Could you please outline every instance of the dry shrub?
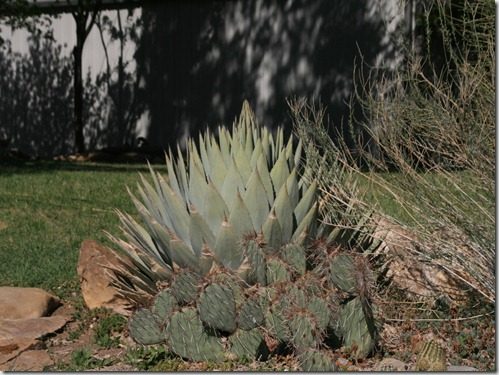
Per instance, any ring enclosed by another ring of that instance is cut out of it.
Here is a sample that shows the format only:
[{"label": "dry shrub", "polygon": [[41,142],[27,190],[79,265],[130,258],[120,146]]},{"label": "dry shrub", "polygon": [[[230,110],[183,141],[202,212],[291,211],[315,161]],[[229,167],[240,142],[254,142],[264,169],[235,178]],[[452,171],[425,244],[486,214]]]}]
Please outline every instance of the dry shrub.
[{"label": "dry shrub", "polygon": [[[449,2],[436,0],[425,14],[427,39],[430,40],[430,15],[436,15],[441,46],[444,50],[442,65],[432,64],[432,56],[410,55],[402,66],[394,72],[369,76],[357,88],[356,100],[361,103],[364,119],[361,124],[353,119],[351,129],[356,145],[354,153],[341,137],[333,143],[323,124],[324,111],[310,106],[303,101],[293,101],[291,105],[297,131],[309,146],[315,170],[322,169],[322,191],[325,198],[321,209],[325,221],[338,209],[349,210],[354,216],[367,209],[380,208],[370,206],[355,185],[355,176],[363,175],[384,197],[389,196],[404,213],[405,221],[418,236],[424,245],[414,254],[422,261],[438,265],[463,283],[463,288],[467,288],[491,303],[495,302],[495,6],[492,0],[461,1],[459,7]],[[331,174],[332,165],[340,166],[341,174]]]}]

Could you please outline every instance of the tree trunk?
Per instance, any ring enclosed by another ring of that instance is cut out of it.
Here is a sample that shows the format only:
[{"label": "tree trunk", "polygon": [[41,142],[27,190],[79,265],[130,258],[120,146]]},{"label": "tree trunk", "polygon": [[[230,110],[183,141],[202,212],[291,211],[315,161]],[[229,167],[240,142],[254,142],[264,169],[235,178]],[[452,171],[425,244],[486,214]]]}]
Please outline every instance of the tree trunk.
[{"label": "tree trunk", "polygon": [[84,122],[83,119],[83,90],[82,67],[82,57],[83,47],[86,36],[86,32],[85,28],[87,19],[87,15],[80,12],[74,15],[76,26],[76,45],[73,50],[74,58],[74,122],[75,120],[74,129],[74,134],[75,148],[76,152],[81,153],[85,152],[85,147],[83,133]]}]

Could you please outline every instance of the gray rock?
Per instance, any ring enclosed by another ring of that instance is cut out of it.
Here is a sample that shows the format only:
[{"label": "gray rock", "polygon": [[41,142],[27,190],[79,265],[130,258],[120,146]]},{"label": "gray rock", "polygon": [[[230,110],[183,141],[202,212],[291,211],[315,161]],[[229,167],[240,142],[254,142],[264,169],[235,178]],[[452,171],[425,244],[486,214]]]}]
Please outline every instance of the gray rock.
[{"label": "gray rock", "polygon": [[385,358],[375,367],[374,371],[380,371],[384,372],[389,371],[407,371],[409,367],[407,364],[397,359],[393,358]]},{"label": "gray rock", "polygon": [[458,366],[450,365],[449,367],[448,365],[447,371],[458,372],[475,371],[479,371],[479,370],[473,367],[467,366]]}]

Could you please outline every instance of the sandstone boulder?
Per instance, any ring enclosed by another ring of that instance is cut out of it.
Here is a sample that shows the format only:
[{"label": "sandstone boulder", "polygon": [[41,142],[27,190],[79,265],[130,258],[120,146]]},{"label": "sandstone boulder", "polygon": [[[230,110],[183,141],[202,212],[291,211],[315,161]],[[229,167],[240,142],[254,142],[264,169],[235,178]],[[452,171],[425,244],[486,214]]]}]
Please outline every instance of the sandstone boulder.
[{"label": "sandstone boulder", "polygon": [[24,351],[32,348],[36,348],[39,343],[36,339],[30,338],[20,338],[16,339],[11,337],[12,338],[0,338],[0,371],[4,371],[8,368],[6,365],[9,361],[16,358],[20,354]]},{"label": "sandstone boulder", "polygon": [[50,315],[61,303],[58,298],[43,290],[38,288],[3,287],[0,287],[0,319],[29,319],[42,317]]},{"label": "sandstone boulder", "polygon": [[46,367],[54,364],[54,362],[46,350],[28,350],[23,352],[16,358],[9,362],[6,367],[6,371],[43,371]]},{"label": "sandstone boulder", "polygon": [[88,308],[93,309],[103,307],[108,308],[119,314],[125,315],[129,315],[131,307],[130,301],[121,296],[112,284],[112,275],[109,269],[111,267],[119,267],[120,261],[117,255],[109,248],[93,240],[85,240],[81,245],[77,271],[79,276],[82,294],[85,302]]},{"label": "sandstone boulder", "polygon": [[379,216],[376,220],[376,227],[373,234],[374,238],[382,241],[376,253],[384,257],[385,277],[400,289],[414,295],[428,297],[436,297],[445,294],[455,302],[460,302],[466,300],[466,292],[458,281],[443,268],[435,264],[421,262],[417,256],[419,253],[424,252],[428,249],[430,245],[421,241],[416,234],[397,224]]},{"label": "sandstone boulder", "polygon": [[[12,320],[4,319],[0,320],[0,340],[13,340],[38,339],[50,333],[56,332],[63,327],[70,319],[69,317],[61,316],[54,316],[50,317],[46,317],[30,319],[24,319]],[[13,341],[14,345],[18,341]]]}]

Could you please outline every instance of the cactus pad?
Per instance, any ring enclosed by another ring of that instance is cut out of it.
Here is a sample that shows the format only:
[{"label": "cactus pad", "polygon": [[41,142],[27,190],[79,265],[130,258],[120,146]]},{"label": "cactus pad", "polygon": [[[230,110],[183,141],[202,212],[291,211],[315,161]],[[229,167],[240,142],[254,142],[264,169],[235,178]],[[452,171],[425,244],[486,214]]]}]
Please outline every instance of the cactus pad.
[{"label": "cactus pad", "polygon": [[276,337],[279,341],[284,342],[288,341],[291,336],[290,330],[287,324],[287,321],[283,314],[279,311],[267,310],[265,314],[265,325],[268,330],[272,336]]},{"label": "cactus pad", "polygon": [[173,352],[182,357],[194,361],[219,361],[223,359],[223,346],[219,338],[211,336],[206,333],[195,309],[193,308],[187,308],[182,311],[174,313],[172,317],[169,325],[166,330],[168,343]]},{"label": "cactus pad", "polygon": [[307,349],[314,348],[318,345],[318,339],[316,330],[313,322],[311,317],[307,314],[298,314],[291,318],[289,322],[289,326],[291,331],[291,341],[295,350],[296,348],[299,353]]},{"label": "cactus pad", "polygon": [[332,372],[337,371],[337,367],[332,359],[326,351],[314,350],[315,349],[310,349],[303,353],[299,356],[299,360],[302,371],[311,372]]},{"label": "cactus pad", "polygon": [[269,354],[269,350],[262,335],[257,328],[249,331],[237,330],[229,339],[231,353],[235,354],[238,359],[259,360],[265,360]]},{"label": "cactus pad", "polygon": [[293,244],[289,244],[282,248],[281,253],[281,257],[291,268],[295,274],[300,276],[305,274],[306,270],[306,257],[305,250],[302,245]]},{"label": "cactus pad", "polygon": [[364,307],[359,296],[346,303],[340,310],[338,325],[340,333],[343,335],[344,346],[348,348],[356,348],[352,354],[355,358],[364,358],[370,353],[374,346],[375,342],[375,329],[374,322],[372,318],[372,314],[366,314],[364,309],[369,309],[368,305]]},{"label": "cactus pad", "polygon": [[270,285],[278,283],[288,282],[291,281],[291,275],[287,268],[287,264],[277,258],[272,257],[267,259],[267,266],[266,275],[267,283]]},{"label": "cactus pad", "polygon": [[245,253],[249,260],[251,267],[248,273],[247,281],[250,285],[259,283],[258,284],[262,286],[267,285],[266,272],[266,266],[265,255],[263,249],[254,241],[248,241],[247,245],[246,243]]},{"label": "cactus pad", "polygon": [[165,338],[165,334],[161,325],[152,312],[148,309],[139,309],[131,317],[129,321],[129,327],[130,336],[137,342],[144,345],[158,344],[164,342]]},{"label": "cactus pad", "polygon": [[331,318],[331,313],[330,308],[324,299],[317,297],[312,297],[308,304],[308,309],[311,313],[315,319],[317,327],[321,330],[325,331],[330,322]]},{"label": "cactus pad", "polygon": [[234,332],[237,328],[236,323],[236,305],[232,289],[224,285],[216,284],[211,284],[204,290],[199,299],[198,303],[199,315],[202,321],[211,328],[230,333]]},{"label": "cactus pad", "polygon": [[258,300],[254,298],[248,298],[241,306],[237,318],[238,327],[244,330],[250,330],[259,326],[263,324],[265,319],[262,308],[260,305]]},{"label": "cactus pad", "polygon": [[330,266],[329,270],[330,280],[332,283],[343,291],[347,293],[353,294],[356,289],[356,269],[353,257],[347,254],[339,254],[333,258],[330,262]]},{"label": "cactus pad", "polygon": [[197,299],[200,282],[200,277],[196,274],[190,271],[182,271],[177,275],[176,275],[172,284],[170,290],[172,294],[180,305],[185,305],[193,302]]},{"label": "cactus pad", "polygon": [[174,296],[170,292],[168,289],[162,291],[157,295],[155,299],[151,310],[154,315],[158,321],[164,324],[171,316],[175,308],[179,308],[177,302]]}]

